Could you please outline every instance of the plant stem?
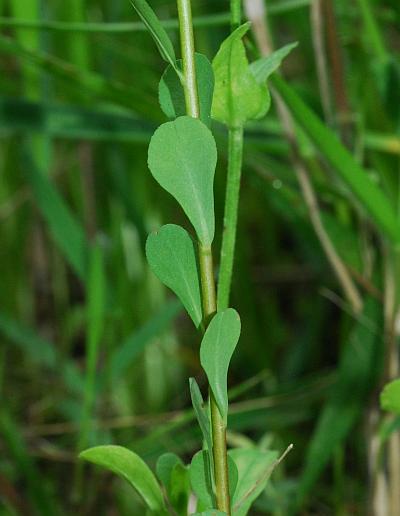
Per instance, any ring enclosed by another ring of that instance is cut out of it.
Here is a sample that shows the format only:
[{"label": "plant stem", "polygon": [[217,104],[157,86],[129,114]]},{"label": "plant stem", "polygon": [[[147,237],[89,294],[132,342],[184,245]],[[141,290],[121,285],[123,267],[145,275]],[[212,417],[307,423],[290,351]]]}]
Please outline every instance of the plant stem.
[{"label": "plant stem", "polygon": [[230,22],[232,31],[234,30],[240,25],[241,21],[241,0],[231,0],[230,3],[230,9],[231,17]]},{"label": "plant stem", "polygon": [[[190,0],[177,0],[180,30],[184,80],[184,89],[187,114],[195,118],[200,116],[196,76],[193,29],[192,24],[191,5]],[[230,504],[226,440],[226,426],[217,407],[214,397],[211,392],[210,398],[212,435],[213,443],[214,473],[215,479],[217,508],[230,516]],[[205,327],[216,311],[216,298],[212,249],[199,243],[199,262],[204,324]]]},{"label": "plant stem", "polygon": [[177,0],[181,46],[183,66],[184,82],[183,86],[184,90],[186,107],[187,114],[195,118],[199,118],[200,114],[196,77],[195,58],[193,26],[190,0]]},{"label": "plant stem", "polygon": [[226,191],[224,217],[224,224],[221,253],[220,269],[218,287],[218,309],[221,310],[228,308],[229,302],[233,264],[235,249],[236,233],[240,187],[243,147],[243,127],[230,128],[229,133],[228,167]]}]

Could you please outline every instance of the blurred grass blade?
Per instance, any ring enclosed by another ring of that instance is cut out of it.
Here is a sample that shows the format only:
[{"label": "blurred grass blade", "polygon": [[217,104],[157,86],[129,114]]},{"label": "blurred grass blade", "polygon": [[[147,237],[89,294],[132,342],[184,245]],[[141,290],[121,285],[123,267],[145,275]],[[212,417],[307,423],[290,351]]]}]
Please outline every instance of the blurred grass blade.
[{"label": "blurred grass blade", "polygon": [[272,83],[284,100],[296,121],[307,134],[323,156],[337,172],[359,201],[372,220],[393,243],[400,243],[400,225],[388,198],[372,181],[365,170],[359,165],[330,129],[324,125],[314,113],[302,100],[297,94],[282,78],[275,74],[271,78]]},{"label": "blurred grass blade", "polygon": [[110,369],[109,373],[111,382],[117,381],[126,371],[132,364],[137,356],[142,352],[147,344],[155,337],[165,330],[173,320],[182,310],[182,305],[178,300],[168,301],[149,321],[146,322],[140,329],[135,331],[129,336],[125,340],[114,353],[110,360]]},{"label": "blurred grass blade", "polygon": [[20,430],[21,427],[12,418],[3,405],[0,411],[0,435],[2,436],[5,447],[2,454],[10,455],[16,465],[16,470],[18,473],[18,477],[23,478],[27,485],[29,496],[32,502],[33,507],[31,507],[33,513],[43,516],[55,516],[60,514],[54,504],[53,498],[48,490],[49,486],[47,480],[41,475],[32,458]]},{"label": "blurred grass blade", "polygon": [[143,90],[135,91],[134,84],[129,87],[122,84],[116,81],[110,81],[98,73],[86,71],[47,53],[26,48],[11,38],[0,35],[0,51],[6,54],[18,57],[31,62],[39,69],[65,81],[67,81],[76,87],[77,91],[96,96],[113,102],[117,105],[122,105],[132,110],[147,114],[152,111],[152,106],[151,99],[143,96]]},{"label": "blurred grass blade", "polygon": [[301,504],[312,488],[337,447],[345,440],[364,408],[369,393],[375,384],[378,370],[382,364],[383,357],[379,357],[380,348],[377,330],[380,326],[380,307],[378,302],[370,298],[365,303],[365,307],[361,318],[355,324],[350,334],[340,359],[337,384],[332,388],[331,395],[323,408],[306,454],[305,465],[298,490],[298,503]]},{"label": "blurred grass blade", "polygon": [[90,257],[89,276],[87,286],[87,318],[86,325],[87,329],[86,338],[86,373],[84,398],[81,433],[79,440],[79,449],[86,447],[88,443],[89,426],[91,418],[92,408],[95,400],[96,382],[96,372],[98,357],[100,340],[103,332],[104,324],[106,285],[103,259],[103,251],[97,242],[91,250]]},{"label": "blurred grass blade", "polygon": [[0,97],[0,131],[16,131],[43,132],[50,136],[78,140],[116,141],[134,143],[145,143],[149,141],[156,127],[149,122],[134,118],[128,114],[114,113],[110,111],[84,108],[79,106],[48,103],[40,103],[32,102],[22,99]]},{"label": "blurred grass blade", "polygon": [[72,362],[64,361],[57,351],[56,346],[39,336],[30,328],[0,312],[0,332],[12,343],[19,347],[28,359],[44,368],[50,370],[63,378],[65,384],[71,392],[81,393],[83,384],[82,378],[78,370]]},{"label": "blurred grass blade", "polygon": [[55,241],[71,266],[79,277],[84,280],[87,267],[87,262],[88,250],[84,230],[70,211],[63,199],[51,182],[49,178],[45,176],[38,170],[33,161],[27,156],[25,156],[26,178],[32,189],[37,206],[47,223],[50,231]]}]

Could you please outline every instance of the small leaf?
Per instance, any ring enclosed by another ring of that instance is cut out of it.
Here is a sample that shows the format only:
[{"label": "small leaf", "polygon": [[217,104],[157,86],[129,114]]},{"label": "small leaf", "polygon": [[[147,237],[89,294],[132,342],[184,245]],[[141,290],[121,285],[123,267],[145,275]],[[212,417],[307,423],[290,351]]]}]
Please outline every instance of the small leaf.
[{"label": "small leaf", "polygon": [[201,364],[206,373],[210,386],[222,417],[226,420],[228,409],[227,382],[227,374],[230,361],[238,341],[241,327],[239,315],[234,309],[229,308],[216,314],[211,321],[205,333],[201,344],[200,353]]},{"label": "small leaf", "polygon": [[192,516],[226,516],[227,513],[220,511],[216,509],[212,509],[200,513],[196,513]]},{"label": "small leaf", "polygon": [[250,64],[250,69],[257,82],[260,84],[265,83],[269,76],[278,69],[281,64],[283,60],[298,44],[298,42],[294,42],[286,45],[269,55],[261,58]]},{"label": "small leaf", "polygon": [[79,455],[80,458],[104,467],[115,473],[119,476],[127,480],[137,491],[142,497],[150,510],[156,511],[161,515],[167,514],[161,489],[154,475],[145,462],[135,453],[121,446],[109,445],[104,445],[91,448],[84,451]]},{"label": "small leaf", "polygon": [[182,75],[176,64],[176,59],[173,45],[169,37],[152,8],[150,6],[145,0],[130,0],[133,6],[149,31],[157,46],[163,59],[168,62],[174,69],[178,76],[182,77]]},{"label": "small leaf", "polygon": [[192,404],[205,442],[210,456],[210,460],[211,464],[213,463],[212,452],[212,440],[210,428],[210,421],[208,416],[204,407],[204,402],[200,390],[196,381],[194,378],[189,378],[189,382],[191,398]]},{"label": "small leaf", "polygon": [[276,463],[278,455],[275,451],[265,451],[255,448],[244,448],[234,449],[229,451],[229,456],[234,460],[238,470],[238,482],[236,490],[232,497],[233,513],[234,516],[245,516],[250,508],[252,504],[265,488],[267,483]]},{"label": "small leaf", "polygon": [[174,467],[178,464],[184,465],[183,464],[179,456],[170,452],[168,452],[163,454],[158,458],[156,466],[156,472],[159,479],[168,491],[170,487],[171,474]]},{"label": "small leaf", "polygon": [[196,453],[192,459],[190,467],[190,479],[193,490],[201,503],[203,508],[208,509],[212,509],[214,505],[214,496],[212,486],[211,468],[210,466],[209,457],[206,451],[203,450]]},{"label": "small leaf", "polygon": [[196,327],[199,327],[202,319],[201,297],[195,247],[194,243],[190,236],[182,227],[171,224],[163,226],[160,230],[149,235],[146,244],[146,254],[147,260],[151,269],[161,282],[174,291],[182,302],[193,321]]},{"label": "small leaf", "polygon": [[266,114],[270,106],[270,96],[265,84],[259,85],[250,69],[242,39],[251,24],[245,23],[234,31],[222,44],[213,61],[213,66],[215,77],[215,89],[212,107],[212,117],[231,127],[242,126],[246,121],[260,118]]},{"label": "small leaf", "polygon": [[400,379],[397,379],[387,384],[386,384],[380,396],[380,402],[382,410],[392,412],[399,415],[400,413]]},{"label": "small leaf", "polygon": [[167,122],[158,128],[151,139],[148,155],[149,167],[154,177],[164,189],[168,192],[179,202],[195,229],[199,239],[204,246],[211,245],[214,235],[215,225],[214,212],[213,184],[217,157],[217,153],[215,141],[211,132],[200,120],[186,116],[182,116],[171,122]]},{"label": "small leaf", "polygon": [[[168,66],[161,79],[159,85],[159,100],[161,108],[167,117],[173,119],[186,114],[185,96],[181,82],[172,67]],[[214,73],[210,62],[206,56],[196,52],[195,58],[197,86],[200,106],[200,120],[210,128],[211,122],[211,109],[214,87]],[[177,64],[180,70],[182,67],[182,60],[178,60]]]},{"label": "small leaf", "polygon": [[190,492],[190,481],[188,468],[184,465],[179,457],[173,453],[165,453],[159,457],[156,467],[157,475],[164,485],[169,500],[172,506],[178,514],[186,514],[187,505]]}]

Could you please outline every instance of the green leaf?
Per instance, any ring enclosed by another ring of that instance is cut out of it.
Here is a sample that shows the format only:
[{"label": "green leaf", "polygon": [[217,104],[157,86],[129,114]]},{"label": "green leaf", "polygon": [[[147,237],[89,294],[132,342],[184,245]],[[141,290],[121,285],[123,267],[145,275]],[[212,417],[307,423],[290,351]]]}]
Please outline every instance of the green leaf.
[{"label": "green leaf", "polygon": [[255,448],[242,448],[234,449],[229,451],[229,456],[234,460],[238,470],[238,482],[236,490],[232,498],[233,516],[245,516],[256,498],[258,497],[265,488],[276,463],[278,455],[276,451],[266,451]]},{"label": "green leaf", "polygon": [[200,120],[186,116],[182,116],[171,122],[167,122],[158,128],[151,139],[148,154],[149,167],[154,177],[164,189],[168,192],[179,202],[195,229],[199,240],[205,246],[210,246],[214,237],[215,224],[214,213],[213,183],[217,158],[217,153],[215,141],[211,132]]},{"label": "green leaf", "polygon": [[258,84],[249,66],[242,38],[250,27],[250,23],[245,23],[234,31],[222,44],[213,61],[213,66],[215,77],[215,89],[212,107],[212,117],[231,127],[243,126],[246,121],[260,118],[266,114],[270,106],[270,96],[265,84]]},{"label": "green leaf", "polygon": [[182,461],[179,456],[174,453],[168,452],[163,454],[158,458],[156,466],[156,472],[159,479],[166,488],[168,491],[170,487],[171,472],[177,463],[183,465]]},{"label": "green leaf", "polygon": [[227,382],[227,374],[230,361],[237,344],[240,334],[241,327],[239,315],[234,309],[229,308],[216,314],[211,321],[205,333],[201,344],[200,353],[200,358],[201,364],[206,373],[210,386],[222,417],[226,421],[228,409]]},{"label": "green leaf", "polygon": [[200,513],[196,513],[192,516],[226,516],[226,513],[218,510],[216,509],[212,509]]},{"label": "green leaf", "polygon": [[387,384],[386,384],[380,396],[380,403],[382,410],[392,412],[396,414],[400,414],[400,379],[397,379]]},{"label": "green leaf", "polygon": [[169,501],[178,514],[186,514],[189,495],[190,493],[190,481],[188,468],[184,465],[179,457],[173,453],[165,453],[158,458],[156,469],[158,478],[162,481],[167,493]]},{"label": "green leaf", "polygon": [[170,63],[170,64],[174,69],[178,76],[182,76],[181,72],[178,69],[176,63],[176,59],[173,45],[168,35],[150,5],[144,0],[130,0],[133,6],[146,26],[157,46],[163,59]]},{"label": "green leaf", "polygon": [[192,404],[205,442],[210,455],[210,459],[211,465],[213,461],[212,456],[212,440],[210,426],[210,421],[208,416],[204,407],[204,402],[200,390],[196,381],[194,378],[189,378],[189,382],[191,398]]},{"label": "green leaf", "polygon": [[149,235],[146,244],[146,254],[149,265],[154,274],[158,277],[161,282],[175,292],[185,307],[197,328],[200,326],[202,319],[202,313],[200,287],[195,245],[188,233],[181,227],[173,224],[169,224],[162,227],[157,231]]},{"label": "green leaf", "polygon": [[[172,67],[168,66],[161,79],[159,85],[159,100],[161,108],[167,117],[173,119],[186,114],[186,108],[184,91],[181,82]],[[197,87],[200,107],[200,120],[210,128],[211,122],[211,109],[214,87],[214,73],[210,62],[206,56],[196,52],[195,58]],[[178,60],[177,63],[180,70],[182,66],[182,60]]]},{"label": "green leaf", "polygon": [[157,511],[161,514],[167,514],[161,489],[154,475],[145,462],[135,453],[121,446],[109,445],[104,445],[91,448],[84,451],[79,455],[80,458],[101,466],[115,473],[119,476],[127,480],[131,485],[141,496],[151,511]]},{"label": "green leaf", "polygon": [[269,76],[279,68],[283,60],[298,44],[298,42],[294,42],[286,45],[267,56],[261,58],[250,64],[250,69],[257,82],[260,84],[265,83]]},{"label": "green leaf", "polygon": [[273,84],[287,105],[296,121],[308,135],[317,148],[354,194],[373,221],[393,243],[400,243],[400,225],[388,198],[373,182],[366,171],[362,168],[344,146],[339,141],[334,132],[324,125],[311,109],[307,106],[297,94],[282,78],[275,74],[271,78]]},{"label": "green leaf", "polygon": [[214,507],[215,503],[212,485],[213,483],[211,475],[211,468],[208,453],[203,450],[196,453],[192,459],[190,467],[190,479],[192,488],[203,508],[207,509],[211,509]]},{"label": "green leaf", "polygon": [[370,299],[366,300],[363,314],[353,327],[340,358],[337,383],[333,387],[330,395],[320,415],[306,454],[305,464],[298,491],[298,504],[302,503],[306,495],[310,491],[335,450],[347,436],[364,409],[370,391],[375,384],[376,379],[380,372],[376,371],[382,367],[382,359],[379,352],[379,344],[376,332],[379,327],[380,307],[376,300]]}]

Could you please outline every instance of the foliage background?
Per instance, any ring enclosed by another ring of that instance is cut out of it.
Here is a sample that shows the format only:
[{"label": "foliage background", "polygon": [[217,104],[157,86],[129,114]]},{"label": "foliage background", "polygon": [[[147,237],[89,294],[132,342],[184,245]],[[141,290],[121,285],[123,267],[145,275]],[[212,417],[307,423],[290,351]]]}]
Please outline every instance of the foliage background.
[{"label": "foliage background", "polygon": [[[117,443],[131,447],[152,464],[162,451],[173,450],[188,459],[201,442],[189,405],[188,375],[205,384],[198,358],[199,340],[178,303],[148,270],[144,256],[145,235],[169,220],[186,225],[182,212],[157,186],[147,170],[147,145],[154,128],[165,119],[157,102],[157,86],[164,64],[128,1],[89,0],[1,0],[0,150],[0,343],[0,514],[141,514],[141,506],[124,483],[77,461],[77,452],[84,444]],[[298,514],[364,514],[367,497],[367,419],[377,401],[384,373],[385,341],[383,334],[384,263],[390,250],[384,237],[376,231],[362,209],[301,130],[297,135],[300,151],[318,196],[323,224],[364,299],[371,298],[363,315],[355,319],[311,225],[274,105],[265,120],[247,126],[232,304],[241,314],[243,330],[229,378],[232,396],[229,423],[231,444],[248,444],[248,438],[283,451],[291,441],[295,446],[260,499],[253,514],[285,515],[299,488],[305,496]],[[313,43],[318,27],[310,17],[311,2],[304,0],[271,0],[268,4],[270,29],[277,47],[293,41],[300,43],[283,65],[283,73],[305,102],[329,123],[398,212],[399,132],[399,38],[400,7],[395,0],[332,1],[338,36],[327,50],[330,110],[323,112]],[[229,2],[194,0],[197,49],[212,58],[229,30]],[[216,180],[217,238],[215,249],[219,249],[226,167],[226,135],[222,127],[214,125],[220,156]],[[329,405],[334,415],[325,440],[314,432],[322,410]],[[175,2],[163,0],[151,3],[163,20],[176,20]],[[371,349],[364,368],[349,346],[352,339]],[[172,21],[168,29],[178,49],[177,24]],[[328,42],[333,19],[327,20],[321,31]],[[322,448],[327,459],[317,460],[310,450]],[[249,39],[249,55],[256,55]]]}]

